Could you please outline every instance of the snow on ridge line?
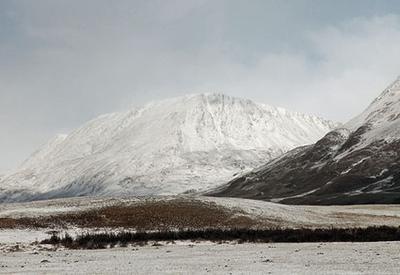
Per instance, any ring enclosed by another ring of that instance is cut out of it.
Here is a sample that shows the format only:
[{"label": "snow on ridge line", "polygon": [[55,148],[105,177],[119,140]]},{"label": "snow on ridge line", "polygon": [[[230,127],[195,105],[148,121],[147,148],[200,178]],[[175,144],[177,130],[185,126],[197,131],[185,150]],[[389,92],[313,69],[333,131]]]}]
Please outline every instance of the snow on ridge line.
[{"label": "snow on ridge line", "polygon": [[387,122],[395,120],[400,114],[400,75],[397,79],[386,88],[384,90],[362,113],[351,120],[345,124],[345,127],[353,131],[363,125],[368,124],[372,126],[382,126],[384,127]]},{"label": "snow on ridge line", "polygon": [[273,158],[297,146],[313,143],[335,127],[335,123],[315,117],[292,112],[247,100],[219,94],[199,94],[170,99],[148,104],[141,108],[99,116],[65,136],[60,136],[44,146],[29,159],[14,173],[7,176],[1,181],[1,185],[18,197],[18,190],[39,195],[39,199],[61,196],[90,195],[136,195],[175,194],[193,190],[202,190],[209,189],[232,179],[234,175],[248,171]]},{"label": "snow on ridge line", "polygon": [[209,98],[214,99],[221,99],[232,103],[239,102],[246,102],[246,104],[257,106],[261,106],[275,115],[282,115],[290,118],[295,117],[299,117],[310,123],[320,124],[317,126],[327,127],[333,129],[339,126],[339,124],[321,118],[317,116],[304,114],[297,112],[292,112],[280,107],[274,107],[264,103],[258,104],[248,99],[243,99],[222,94],[216,93],[205,93],[203,94],[194,94],[157,101],[151,102],[140,108],[118,113],[117,112],[101,115],[96,118],[91,120],[82,127],[74,131],[68,135],[62,134],[58,135],[43,146],[38,151],[46,150],[47,148],[51,148],[67,139],[71,135],[83,128],[88,124],[95,123],[99,120],[108,119],[116,117],[119,118],[123,116],[127,117],[123,120],[135,119],[139,118],[143,113],[152,109],[168,104],[176,104],[177,101],[184,101],[202,98],[206,98],[209,103]]}]

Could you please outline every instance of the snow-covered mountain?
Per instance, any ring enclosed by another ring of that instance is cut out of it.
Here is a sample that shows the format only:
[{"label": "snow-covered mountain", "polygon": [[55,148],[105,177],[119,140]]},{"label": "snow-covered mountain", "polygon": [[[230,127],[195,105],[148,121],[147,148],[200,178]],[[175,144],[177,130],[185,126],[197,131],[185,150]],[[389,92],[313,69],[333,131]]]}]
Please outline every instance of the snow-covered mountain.
[{"label": "snow-covered mountain", "polygon": [[144,107],[124,112],[103,115],[91,121],[67,135],[59,135],[42,147],[20,166],[16,172],[3,178],[0,184],[0,201],[14,201],[89,195],[141,195],[174,194],[196,190],[205,190],[222,184],[236,175],[247,171],[297,146],[313,143],[335,127],[334,123],[312,116],[292,112],[243,99],[235,98],[220,94],[202,94],[171,99],[149,104]]},{"label": "snow-covered mountain", "polygon": [[272,161],[248,174],[239,177],[215,191],[215,195],[253,198],[295,204],[348,204],[371,203],[400,203],[400,77],[395,82],[385,89],[383,93],[361,114],[345,124],[343,129],[337,129],[329,133],[323,138],[313,145],[297,148]]}]

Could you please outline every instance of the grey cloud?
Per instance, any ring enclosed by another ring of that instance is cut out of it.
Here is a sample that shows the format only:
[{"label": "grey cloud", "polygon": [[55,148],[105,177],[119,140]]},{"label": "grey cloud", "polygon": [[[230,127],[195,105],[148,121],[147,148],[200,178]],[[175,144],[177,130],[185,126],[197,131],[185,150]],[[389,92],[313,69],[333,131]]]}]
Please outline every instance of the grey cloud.
[{"label": "grey cloud", "polygon": [[217,1],[159,0],[137,1],[85,0],[81,1],[61,0],[5,0],[0,2],[0,153],[0,171],[14,167],[42,143],[58,132],[67,132],[99,114],[140,105],[148,101],[189,93],[208,92],[222,92],[337,120],[346,120],[361,110],[389,82],[400,72],[400,60],[397,46],[400,41],[399,4],[395,1],[314,1],[310,0],[288,1]]}]

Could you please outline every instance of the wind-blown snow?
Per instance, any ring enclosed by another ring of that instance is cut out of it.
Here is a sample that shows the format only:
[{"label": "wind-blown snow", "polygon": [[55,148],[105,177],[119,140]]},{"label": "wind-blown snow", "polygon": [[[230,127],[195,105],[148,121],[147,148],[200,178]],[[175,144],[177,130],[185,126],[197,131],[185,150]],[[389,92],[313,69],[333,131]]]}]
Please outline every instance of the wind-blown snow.
[{"label": "wind-blown snow", "polygon": [[297,146],[313,143],[335,127],[334,123],[316,117],[293,112],[246,100],[218,94],[200,94],[171,99],[149,104],[144,107],[124,112],[102,115],[69,134],[58,136],[35,153],[14,173],[5,177],[0,183],[3,195],[2,200],[18,200],[86,195],[124,195],[175,194],[194,189],[203,190],[214,187],[229,180],[235,175],[249,170]]},{"label": "wind-blown snow", "polygon": [[369,128],[368,134],[364,136],[364,140],[358,147],[363,147],[375,141],[381,140],[392,141],[400,137],[400,76],[389,87],[385,89],[381,95],[373,101],[369,107],[361,114],[345,124],[345,127],[353,131],[362,126],[366,126]]},{"label": "wind-blown snow", "polygon": [[400,77],[398,77],[393,83],[386,88],[380,96],[376,98],[364,112],[344,125],[351,130],[355,130],[359,127],[366,123],[369,123],[375,125],[379,125],[388,121],[393,121],[400,117],[399,110],[400,112]]}]

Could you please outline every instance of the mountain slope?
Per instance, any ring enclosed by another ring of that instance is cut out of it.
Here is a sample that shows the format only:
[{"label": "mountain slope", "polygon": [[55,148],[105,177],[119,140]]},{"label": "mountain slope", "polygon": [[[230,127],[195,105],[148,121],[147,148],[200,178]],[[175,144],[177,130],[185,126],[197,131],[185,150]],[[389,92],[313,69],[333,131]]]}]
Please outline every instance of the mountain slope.
[{"label": "mountain slope", "polygon": [[298,148],[291,151],[244,176],[237,178],[212,193],[217,196],[228,196],[260,199],[291,204],[353,204],[376,203],[400,203],[400,77],[391,85],[361,114],[344,125],[344,129],[337,129],[329,133],[315,144]]},{"label": "mountain slope", "polygon": [[246,171],[297,146],[312,143],[334,127],[333,123],[318,118],[297,113],[219,94],[204,94],[171,99],[149,104],[144,107],[126,112],[103,115],[89,122],[69,135],[59,135],[31,156],[16,172],[6,177],[0,182],[1,190],[0,201],[14,201],[89,195],[138,195],[175,194],[194,190],[205,190],[226,182],[235,175]]}]

